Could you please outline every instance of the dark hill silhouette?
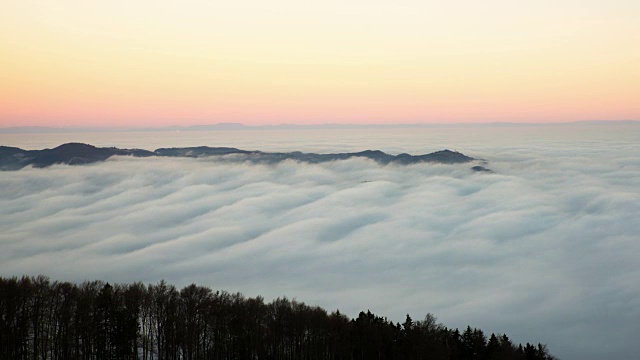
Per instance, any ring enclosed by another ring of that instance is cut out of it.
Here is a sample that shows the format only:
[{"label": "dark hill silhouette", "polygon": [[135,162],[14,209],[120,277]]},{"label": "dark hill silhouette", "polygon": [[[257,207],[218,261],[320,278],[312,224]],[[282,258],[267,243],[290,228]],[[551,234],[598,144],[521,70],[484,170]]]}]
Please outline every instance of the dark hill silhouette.
[{"label": "dark hill silhouette", "polygon": [[[123,156],[146,157],[156,156],[161,157],[188,157],[193,158],[232,155],[231,160],[270,164],[286,160],[292,160],[310,163],[319,163],[340,160],[344,160],[356,157],[368,158],[384,165],[389,164],[398,164],[405,165],[425,162],[446,164],[465,163],[477,160],[455,151],[444,150],[422,155],[399,154],[394,156],[378,150],[367,150],[359,152],[324,154],[296,152],[272,152],[250,151],[227,147],[209,147],[205,146],[178,148],[160,148],[154,151],[138,149],[121,149],[113,147],[107,147],[101,148],[86,144],[78,143],[67,143],[52,149],[34,150],[24,150],[19,148],[0,146],[0,170],[18,170],[29,165],[39,168],[46,167],[56,164],[81,165],[103,161],[113,156]],[[473,167],[473,171],[486,171],[486,168]]]},{"label": "dark hill silhouette", "polygon": [[280,297],[268,303],[262,297],[248,298],[239,293],[232,294],[193,284],[180,289],[163,281],[157,284],[111,284],[100,281],[87,281],[81,284],[51,281],[46,276],[26,277],[0,278],[0,359],[152,359],[229,360],[233,359],[282,360],[555,360],[544,344],[517,345],[505,334],[486,334],[480,329],[467,326],[465,330],[451,329],[437,322],[436,317],[429,313],[421,320],[414,321],[408,314],[402,324],[393,322],[368,310],[351,319],[337,310],[330,313],[323,308]]}]

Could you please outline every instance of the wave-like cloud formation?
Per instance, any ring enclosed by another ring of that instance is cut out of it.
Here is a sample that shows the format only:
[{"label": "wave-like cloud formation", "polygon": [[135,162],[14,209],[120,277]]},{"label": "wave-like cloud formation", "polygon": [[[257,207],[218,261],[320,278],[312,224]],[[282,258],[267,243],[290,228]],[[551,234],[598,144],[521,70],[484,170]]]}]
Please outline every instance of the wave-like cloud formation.
[{"label": "wave-like cloud formation", "polygon": [[635,353],[634,344],[640,328],[640,270],[637,264],[640,253],[640,159],[634,155],[612,157],[540,150],[533,155],[515,151],[496,155],[490,162],[496,174],[471,173],[466,164],[381,165],[361,157],[313,165],[289,160],[269,165],[217,162],[210,159],[137,158],[115,157],[103,163],[79,167],[59,165],[44,169],[28,168],[0,175],[0,275],[42,274],[61,280],[101,279],[114,282],[136,281],[153,282],[163,279],[180,286],[194,282],[215,288],[272,298],[285,295],[354,315],[367,308],[401,322],[408,311],[416,319],[431,311],[447,326],[477,326],[489,331],[506,332],[516,341],[535,339],[550,345],[550,350],[565,359],[627,358]]}]

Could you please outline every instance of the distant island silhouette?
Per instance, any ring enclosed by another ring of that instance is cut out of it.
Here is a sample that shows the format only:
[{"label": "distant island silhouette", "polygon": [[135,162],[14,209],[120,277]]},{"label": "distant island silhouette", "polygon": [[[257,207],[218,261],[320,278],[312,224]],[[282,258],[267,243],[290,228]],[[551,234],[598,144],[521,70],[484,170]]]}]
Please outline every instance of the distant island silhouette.
[{"label": "distant island silhouette", "polygon": [[[175,148],[160,148],[153,151],[141,149],[121,149],[113,147],[96,147],[92,145],[80,143],[67,143],[52,149],[34,150],[26,150],[15,147],[0,146],[0,170],[18,170],[28,166],[43,168],[56,164],[81,165],[104,161],[113,156],[154,157],[177,157],[196,158],[220,156],[237,161],[247,161],[255,163],[272,164],[287,160],[291,160],[308,163],[320,163],[348,159],[357,157],[371,159],[382,165],[393,164],[406,165],[420,163],[431,163],[450,164],[467,163],[478,159],[473,158],[456,151],[443,150],[421,155],[412,155],[405,153],[397,155],[391,155],[378,150],[367,150],[359,152],[325,154],[296,152],[273,152],[251,151],[228,147],[210,147],[206,146]],[[474,166],[471,170],[481,172],[492,172],[481,166]]]}]

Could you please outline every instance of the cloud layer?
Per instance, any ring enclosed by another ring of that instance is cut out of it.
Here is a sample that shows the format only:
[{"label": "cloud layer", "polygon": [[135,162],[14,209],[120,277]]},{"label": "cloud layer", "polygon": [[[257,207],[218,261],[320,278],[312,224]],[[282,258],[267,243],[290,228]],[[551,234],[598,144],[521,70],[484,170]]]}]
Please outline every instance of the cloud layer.
[{"label": "cloud layer", "polygon": [[507,147],[467,155],[487,158],[496,174],[474,174],[467,165],[442,165],[380,166],[372,161],[357,159],[314,165],[286,161],[276,165],[233,164],[207,160],[114,158],[102,164],[78,167],[58,166],[47,168],[0,173],[0,275],[45,274],[60,280],[102,279],[117,282],[166,280],[180,286],[193,283],[270,298],[285,295],[353,315],[366,308],[400,322],[408,312],[417,319],[432,311],[446,326],[477,326],[490,331],[505,332],[516,341],[546,341],[553,352],[564,359],[629,358],[640,329],[640,238],[640,155],[625,145],[604,147],[582,146]]}]

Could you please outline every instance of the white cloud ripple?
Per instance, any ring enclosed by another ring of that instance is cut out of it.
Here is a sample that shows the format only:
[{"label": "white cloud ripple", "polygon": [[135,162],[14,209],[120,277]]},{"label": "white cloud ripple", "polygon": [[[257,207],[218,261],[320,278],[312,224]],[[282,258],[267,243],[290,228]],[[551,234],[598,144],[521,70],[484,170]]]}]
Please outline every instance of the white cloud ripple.
[{"label": "white cloud ripple", "polygon": [[315,165],[287,161],[276,165],[237,164],[207,160],[115,158],[94,166],[59,166],[0,173],[0,272],[3,276],[42,273],[61,280],[101,279],[118,282],[166,280],[180,286],[193,283],[270,298],[285,295],[353,315],[366,308],[400,322],[407,312],[417,319],[432,311],[448,326],[478,326],[488,331],[505,332],[517,341],[545,341],[563,359],[629,358],[640,329],[640,164],[637,154],[615,157],[589,152],[538,150],[535,155],[518,149],[485,155],[496,174],[471,173],[468,165],[441,165],[381,166],[361,158]]}]

